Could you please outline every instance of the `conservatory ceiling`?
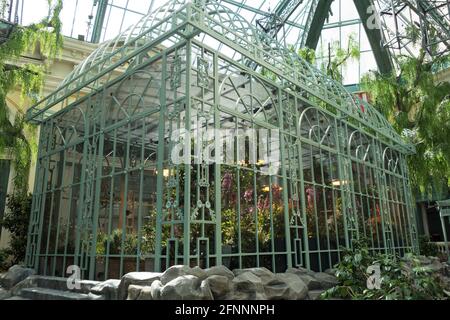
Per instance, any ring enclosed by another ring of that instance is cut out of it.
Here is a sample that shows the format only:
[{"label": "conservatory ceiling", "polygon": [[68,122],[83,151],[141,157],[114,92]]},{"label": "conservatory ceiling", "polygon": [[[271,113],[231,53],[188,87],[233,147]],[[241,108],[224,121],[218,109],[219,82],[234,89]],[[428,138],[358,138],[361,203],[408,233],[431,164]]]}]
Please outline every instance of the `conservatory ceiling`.
[{"label": "conservatory ceiling", "polygon": [[[157,9],[111,40],[105,42],[96,50],[68,76],[56,91],[28,110],[27,119],[31,121],[40,122],[61,111],[78,99],[82,99],[86,95],[79,90],[83,88],[93,94],[107,83],[119,78],[122,73],[134,68],[145,60],[150,59],[158,55],[158,51],[174,46],[178,42],[182,41],[183,36],[176,32],[170,37],[163,36],[169,32],[173,32],[172,27],[167,21],[186,1],[172,1]],[[223,41],[218,41],[209,32],[199,33],[199,37],[213,50],[218,47],[222,55],[240,62],[250,68],[262,72],[261,67],[253,66],[249,58],[254,52],[265,55],[266,69],[282,74],[296,82],[306,91],[338,108],[344,114],[366,124],[390,139],[403,141],[384,117],[371,106],[348,93],[341,84],[330,79],[322,72],[285,48],[281,42],[270,36],[265,31],[253,26],[243,16],[235,15],[234,11],[225,6],[220,6],[224,11],[217,15],[214,11],[208,13],[214,17],[220,17],[219,25],[232,26],[241,36],[227,43],[228,35],[221,30],[217,31],[221,36],[225,37]],[[221,75],[228,74],[233,71],[227,67],[219,66]],[[239,79],[235,79],[234,86],[240,87],[246,85]],[[151,44],[161,37],[161,43],[155,47]],[[233,45],[239,45],[243,51],[233,50]],[[411,146],[404,145],[406,152],[412,152]],[[205,25],[205,31],[210,29]]]},{"label": "conservatory ceiling", "polygon": [[[390,72],[398,55],[417,55],[420,48],[425,48],[429,57],[440,56],[447,53],[450,47],[450,0],[314,0],[220,0],[221,3],[270,35],[277,36],[280,41],[298,47],[307,46],[317,48],[323,30],[337,28],[368,22],[363,24],[364,29],[362,33],[366,34],[378,67],[381,72]],[[94,42],[102,42],[113,38],[144,16],[165,4],[169,0],[64,0],[63,22],[65,20],[64,32],[67,36],[84,39]],[[42,16],[46,14],[45,9],[47,0],[11,0],[12,6],[20,2],[17,20],[25,24],[36,18],[38,12],[42,11]],[[343,32],[336,29],[339,34],[336,39],[346,42],[341,38]],[[382,25],[382,32],[378,29],[369,26],[374,25]],[[375,7],[377,16],[373,15],[374,11],[371,6]]]}]

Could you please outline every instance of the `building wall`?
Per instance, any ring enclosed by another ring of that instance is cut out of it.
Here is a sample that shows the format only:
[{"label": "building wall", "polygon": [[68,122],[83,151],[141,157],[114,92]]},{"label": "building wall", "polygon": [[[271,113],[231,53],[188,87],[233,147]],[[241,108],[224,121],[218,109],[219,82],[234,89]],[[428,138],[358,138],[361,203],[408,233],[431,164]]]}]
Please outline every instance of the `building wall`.
[{"label": "building wall", "polygon": [[[65,38],[63,49],[61,54],[58,58],[51,62],[43,90],[43,96],[47,96],[52,92],[56,90],[59,85],[74,68],[80,63],[87,58],[89,54],[97,48],[97,45],[80,41],[70,38]],[[20,87],[9,95],[6,100],[10,108],[11,120],[12,122],[18,111],[30,107],[31,103],[27,99],[23,100],[20,96]],[[42,64],[46,63],[46,58],[38,52],[24,56],[19,61],[14,63],[19,65],[27,63]],[[4,249],[8,247],[10,236],[6,230],[2,230],[0,240],[0,249]],[[33,190],[35,178],[36,163],[33,161],[29,179],[29,184],[30,192]],[[9,194],[13,192],[14,167],[11,167],[8,189],[7,193]],[[11,155],[3,154],[0,159],[11,159]]]}]

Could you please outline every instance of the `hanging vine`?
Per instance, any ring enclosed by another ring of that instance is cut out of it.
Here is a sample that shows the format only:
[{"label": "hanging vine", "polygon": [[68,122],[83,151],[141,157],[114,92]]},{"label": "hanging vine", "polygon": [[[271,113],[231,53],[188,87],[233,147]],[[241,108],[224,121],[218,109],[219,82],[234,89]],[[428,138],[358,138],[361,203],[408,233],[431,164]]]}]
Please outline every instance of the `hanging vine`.
[{"label": "hanging vine", "polygon": [[[61,33],[62,25],[59,17],[63,6],[63,0],[48,0],[48,16],[39,22],[25,27],[19,26],[14,26],[8,40],[0,46],[0,153],[12,155],[15,172],[14,183],[15,193],[27,193],[29,174],[33,157],[37,149],[36,128],[25,121],[25,115],[26,111],[23,106],[26,99],[32,103],[37,102],[43,87],[45,74],[51,60],[60,54],[63,43],[63,38]],[[40,65],[36,64],[21,64],[20,59],[24,54],[38,52],[43,56],[44,63]],[[8,95],[20,88],[21,102],[15,101],[15,110],[10,108],[8,101]],[[5,0],[0,2],[0,11],[6,10]]]},{"label": "hanging vine", "polygon": [[399,57],[399,74],[384,75],[377,73],[371,73],[363,79],[363,87],[369,92],[375,105],[393,125],[398,132],[415,144],[417,150],[416,154],[409,157],[409,165],[413,187],[425,195],[430,195],[433,191],[444,192],[443,187],[450,184],[450,82],[436,82],[436,74],[432,71],[439,65],[447,65],[449,57],[442,57],[430,62],[425,61],[426,54],[423,50],[418,57],[409,57],[403,56]]}]

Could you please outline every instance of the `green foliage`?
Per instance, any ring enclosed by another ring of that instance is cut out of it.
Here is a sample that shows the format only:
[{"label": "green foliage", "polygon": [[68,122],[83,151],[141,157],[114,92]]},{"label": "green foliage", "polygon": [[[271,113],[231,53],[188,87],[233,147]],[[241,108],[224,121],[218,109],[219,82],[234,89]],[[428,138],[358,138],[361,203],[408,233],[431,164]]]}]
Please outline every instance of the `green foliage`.
[{"label": "green foliage", "polygon": [[235,217],[236,217],[236,213],[235,210],[231,209],[227,209],[222,212],[222,224],[221,228],[222,232],[222,239],[224,244],[227,245],[235,245],[237,242],[238,228]]},{"label": "green foliage", "polygon": [[50,59],[59,54],[62,47],[61,22],[59,18],[63,5],[62,0],[48,0],[49,10],[49,15],[39,23],[25,27],[15,26],[8,40],[0,46],[0,153],[10,152],[14,157],[14,164],[16,175],[15,180],[15,192],[24,193],[28,192],[28,177],[33,155],[37,150],[36,135],[36,128],[24,122],[25,111],[16,100],[14,105],[15,109],[12,114],[7,102],[8,94],[17,88],[20,88],[22,101],[27,98],[36,103],[43,85],[45,72],[48,66],[44,65],[21,64],[17,61],[25,53],[39,51],[42,55]]},{"label": "green foliage", "polygon": [[432,194],[432,186],[438,187],[436,191],[441,192],[440,186],[446,184],[450,187],[450,131],[450,83],[436,83],[433,71],[435,65],[441,65],[446,58],[441,58],[429,63],[425,61],[425,52],[422,52],[418,58],[404,57],[399,58],[400,75],[393,74],[389,75],[382,75],[376,72],[366,75],[362,82],[363,88],[370,93],[375,106],[393,125],[396,130],[416,146],[417,153],[409,158],[409,165],[413,187],[424,193]]},{"label": "green foliage", "polygon": [[[114,230],[110,236],[102,232],[98,234],[97,238],[96,251],[97,256],[102,256],[106,255],[109,246],[109,255],[117,255],[122,254],[123,231],[119,229]],[[142,233],[140,241],[140,251],[142,255],[151,254],[155,253],[155,248],[156,232],[155,228],[156,224],[156,212],[152,212],[149,219],[142,229]],[[127,233],[124,242],[124,255],[134,255],[138,254],[139,240],[139,236],[135,233]],[[163,236],[162,247],[166,246],[167,240],[170,236],[166,230],[163,230]]]},{"label": "green foliage", "polygon": [[141,247],[141,251],[145,254],[151,254],[155,252],[156,230],[155,231],[156,221],[156,211],[152,216],[153,218],[149,222],[144,225],[143,230],[143,234]]},{"label": "green foliage", "polygon": [[[227,245],[239,245],[238,235],[241,234],[241,246],[243,251],[247,252],[251,252],[255,250],[256,242],[258,242],[260,248],[269,248],[272,241],[279,235],[284,235],[285,218],[284,213],[285,208],[282,196],[282,189],[278,184],[266,185],[266,182],[260,181],[261,177],[252,170],[244,169],[239,171],[240,190],[235,182],[238,179],[237,174],[228,168],[222,167],[222,174],[223,179],[221,192],[223,196],[222,211],[222,235],[223,243]],[[256,232],[259,236],[256,240]],[[238,199],[239,201],[239,211],[238,208]]]},{"label": "green foliage", "polygon": [[9,244],[10,248],[6,251],[13,259],[12,264],[19,264],[23,262],[25,257],[27,244],[27,236],[32,203],[32,195],[16,194],[7,197],[7,209],[2,223],[3,227],[11,233],[11,239]]},{"label": "green foliage", "polygon": [[334,80],[341,83],[343,82],[343,78],[342,69],[352,60],[360,60],[360,55],[359,44],[355,39],[355,35],[351,34],[349,38],[346,48],[342,48],[339,41],[335,42],[329,46],[328,53],[328,62],[321,65],[321,69],[330,77]]},{"label": "green foliage", "polygon": [[7,270],[9,266],[8,263],[9,255],[7,251],[5,250],[0,250],[0,273]]},{"label": "green foliage", "polygon": [[136,234],[132,233],[126,234],[124,242],[123,239],[123,231],[119,229],[115,229],[110,236],[108,236],[102,233],[97,236],[97,244],[96,248],[97,250],[96,255],[101,256],[108,254],[108,247],[109,249],[109,255],[122,255],[122,240],[123,242],[123,254],[128,255],[137,255],[138,239]]},{"label": "green foliage", "polygon": [[436,257],[439,255],[439,251],[437,246],[436,244],[431,242],[430,238],[427,236],[421,236],[419,239],[419,243],[420,253],[425,256],[430,257]]},{"label": "green foliage", "polygon": [[[302,48],[296,53],[300,56],[299,57],[303,59],[309,63],[314,65],[316,61],[316,54],[315,50],[305,47],[306,48]],[[291,50],[293,50],[292,48]]]},{"label": "green foliage", "polygon": [[[334,80],[343,83],[343,76],[342,72],[349,62],[353,60],[360,60],[360,54],[359,45],[355,38],[355,34],[350,34],[346,48],[342,48],[339,41],[335,42],[330,45],[327,53],[321,54],[324,56],[328,56],[328,61],[321,64],[319,67],[321,71],[325,73]],[[315,50],[308,48],[301,48],[297,50],[292,44],[288,49],[294,56],[297,55],[302,60],[306,61],[312,65],[316,65],[317,59],[317,54]],[[266,68],[262,68],[261,75],[274,82],[276,82],[278,78],[276,74]],[[303,71],[303,65],[298,61],[292,61],[286,57],[285,63],[294,69],[298,69],[302,73]],[[292,87],[292,91],[297,91],[297,88]]]},{"label": "green foliage", "polygon": [[63,0],[48,0],[49,11],[49,15],[36,24],[32,24],[26,27],[16,26],[6,43],[0,47],[0,61],[4,62],[13,58],[19,58],[24,52],[34,52],[38,46],[41,53],[49,58],[54,57],[59,53],[62,46],[63,38],[61,33],[62,23],[59,17],[63,7]]},{"label": "green foliage", "polygon": [[105,234],[100,232],[97,236],[96,251],[96,255],[98,256],[102,256],[106,255],[106,251],[108,236]]},{"label": "green foliage", "polygon": [[[438,276],[433,274],[431,269],[423,267],[418,259],[411,255],[402,260],[395,256],[379,254],[374,255],[370,254],[367,241],[365,240],[354,243],[354,250],[345,249],[344,257],[341,263],[336,266],[337,270],[336,274],[341,285],[329,290],[322,295],[321,299],[339,298],[357,300],[440,300],[448,298]],[[368,289],[367,283],[371,274],[368,273],[368,268],[376,265],[379,266],[381,271],[381,289]]]},{"label": "green foliage", "polygon": [[420,28],[415,25],[408,25],[406,28],[406,34],[407,38],[411,39],[411,40],[414,44],[418,44],[418,43],[421,38],[422,33],[420,29]]}]

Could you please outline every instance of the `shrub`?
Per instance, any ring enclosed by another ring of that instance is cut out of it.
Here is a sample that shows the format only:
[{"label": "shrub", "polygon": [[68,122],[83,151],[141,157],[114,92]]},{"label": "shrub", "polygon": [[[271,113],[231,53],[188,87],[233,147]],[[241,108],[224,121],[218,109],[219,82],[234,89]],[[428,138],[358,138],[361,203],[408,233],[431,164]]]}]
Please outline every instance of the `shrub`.
[{"label": "shrub", "polygon": [[[366,240],[355,243],[353,250],[346,250],[342,262],[337,265],[337,275],[340,285],[334,288],[329,290],[322,295],[321,299],[338,298],[360,300],[440,300],[448,298],[438,276],[434,274],[431,269],[421,266],[420,261],[410,254],[403,260],[391,255],[387,255],[381,254],[371,255]],[[381,273],[381,280],[380,284],[381,288],[369,289],[368,282],[370,276],[372,275],[368,273],[369,267],[379,266]]]},{"label": "shrub", "polygon": [[12,258],[12,264],[20,264],[24,261],[26,253],[28,229],[32,203],[32,195],[27,195],[15,194],[7,197],[7,209],[5,213],[5,216],[2,222],[3,227],[11,233],[11,238],[7,252]]},{"label": "shrub", "polygon": [[[121,229],[117,229],[109,236],[102,233],[98,234],[97,240],[96,251],[98,256],[102,256],[107,253],[107,249],[109,246],[109,255],[118,255],[122,254],[122,247],[123,233]],[[123,254],[128,255],[137,255],[138,239],[137,235],[133,233],[134,234],[126,234],[123,248],[124,246]]]}]

